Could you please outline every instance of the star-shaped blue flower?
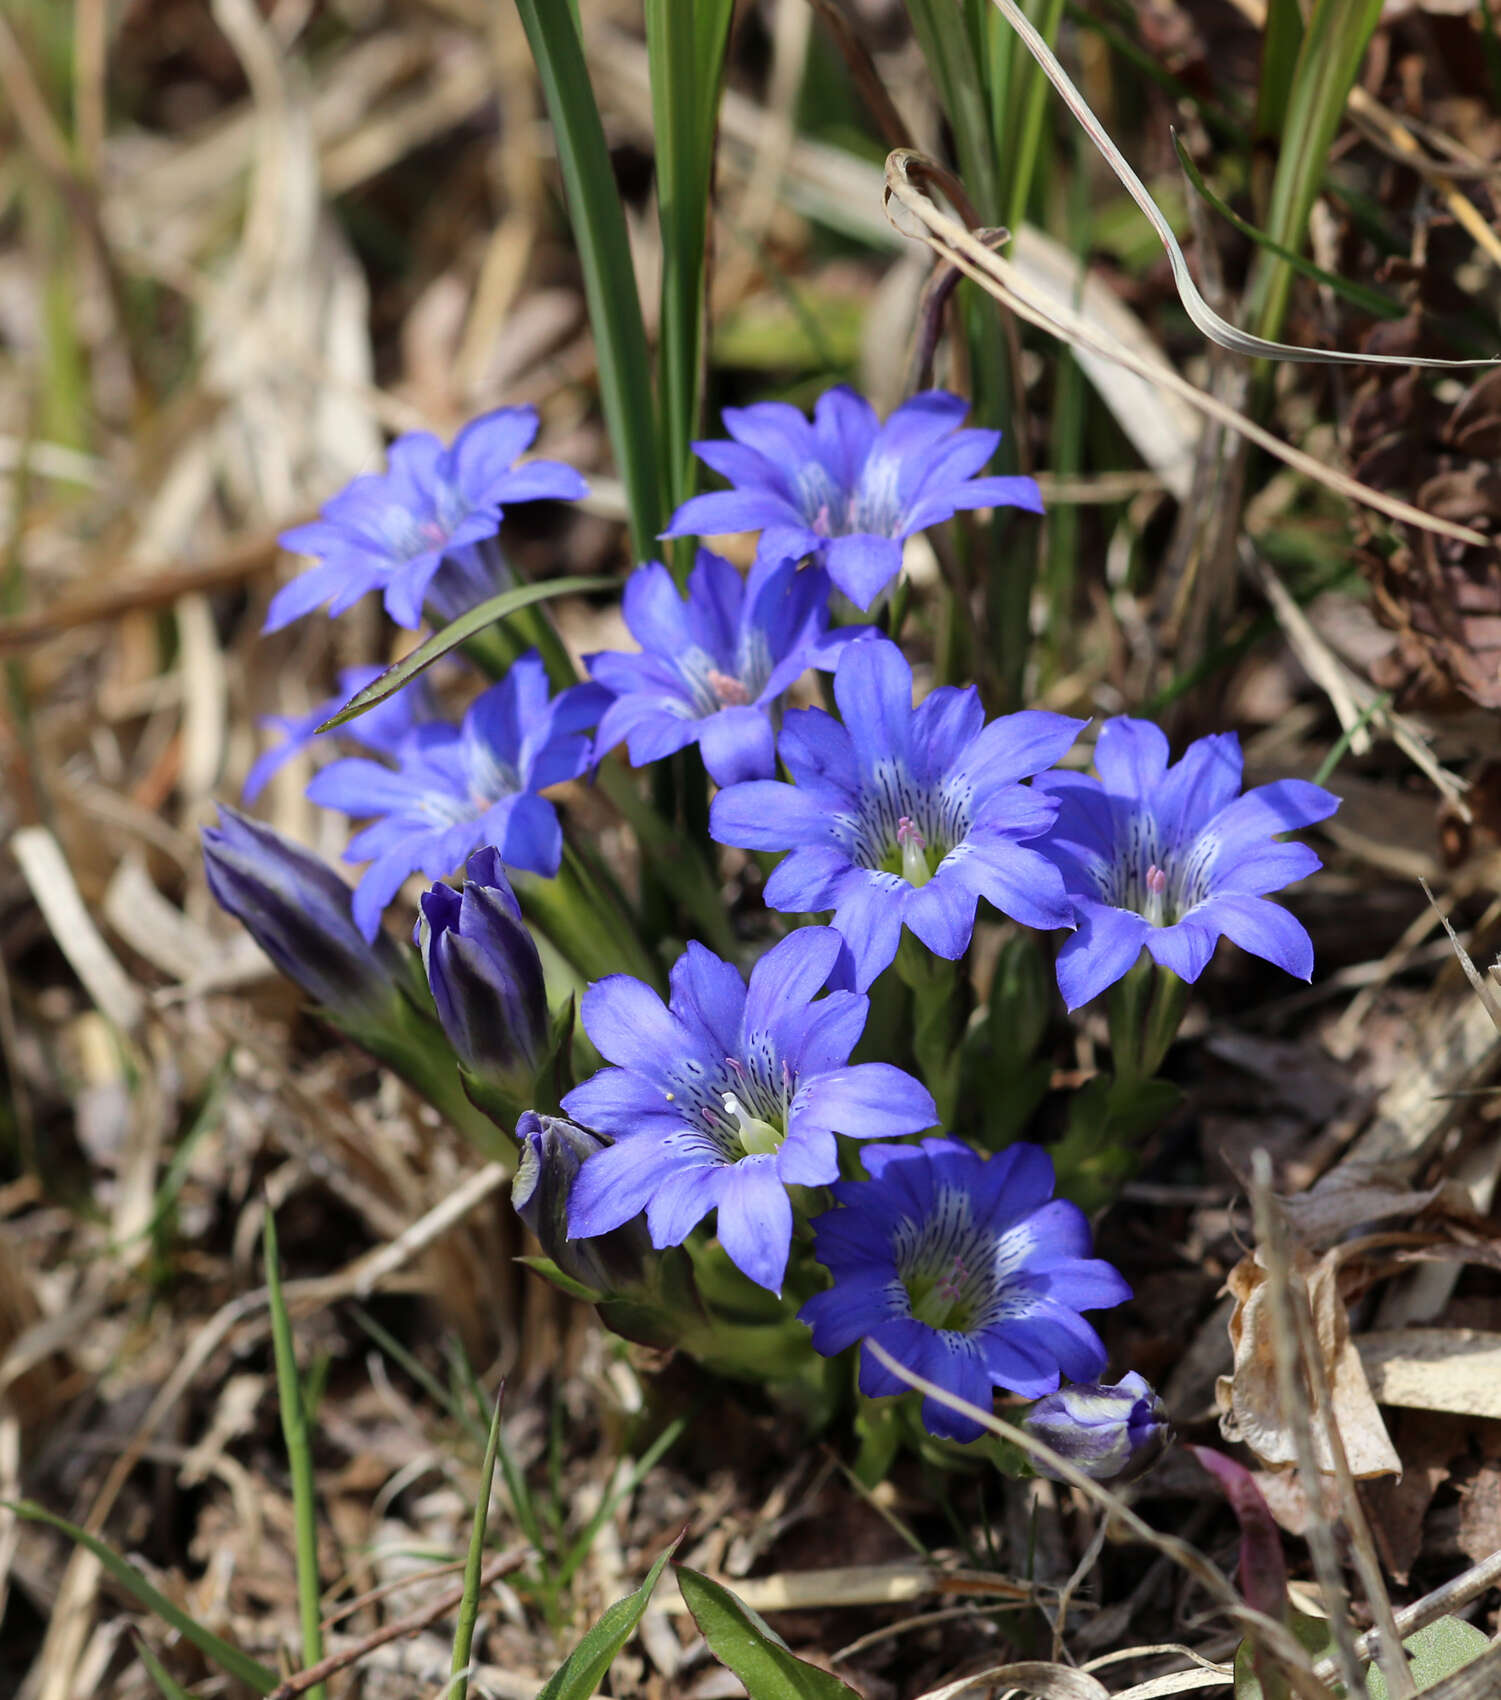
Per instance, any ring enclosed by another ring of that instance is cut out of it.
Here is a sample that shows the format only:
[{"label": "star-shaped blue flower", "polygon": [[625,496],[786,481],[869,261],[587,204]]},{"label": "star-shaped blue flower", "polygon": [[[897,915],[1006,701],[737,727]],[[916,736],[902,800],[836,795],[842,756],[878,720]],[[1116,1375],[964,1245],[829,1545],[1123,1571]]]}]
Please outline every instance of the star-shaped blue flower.
[{"label": "star-shaped blue flower", "polygon": [[484,594],[494,575],[474,548],[497,535],[504,506],[542,498],[577,499],[588,492],[582,477],[569,466],[545,460],[513,464],[536,437],[539,424],[535,408],[502,408],[468,422],[447,449],[429,432],[413,432],[397,438],[390,447],[386,473],[359,476],[325,505],[318,520],[283,532],[279,540],[286,549],[318,557],[318,563],[275,593],[263,629],[274,632],[327,601],[331,616],[344,612],[370,590],[381,590],[387,613],[399,626],[417,628],[435,577],[447,558],[455,558],[446,595],[436,598],[441,616],[451,618],[467,595]]},{"label": "star-shaped blue flower", "polygon": [[684,600],[661,563],[644,564],[628,579],[623,596],[624,619],[643,652],[602,651],[586,658],[592,678],[616,695],[602,717],[596,739],[596,757],[626,740],[633,765],[643,766],[697,741],[708,773],[720,786],[775,773],[775,717],[786,689],[810,666],[831,669],[845,642],[870,634],[864,626],[828,634],[828,578],[817,567],[799,571],[795,561],[758,561],[747,579],[718,555],[700,549]]},{"label": "star-shaped blue flower", "polygon": [[841,385],[820,397],[811,422],[794,406],[776,401],[723,411],[723,421],[732,439],[694,443],[698,456],[735,488],[693,497],[678,509],[665,536],[671,538],[761,530],[760,552],[769,560],[812,558],[826,567],[833,584],[864,609],[901,570],[902,540],[967,508],[1014,506],[1042,513],[1041,497],[1034,479],[1015,476],[977,477],[1001,441],[998,431],[960,428],[969,406],[959,397],[941,390],[923,391],[898,407],[882,425],[868,401]]},{"label": "star-shaped blue flower", "polygon": [[840,938],[826,927],[801,927],[757,961],[746,984],[737,969],[693,942],[672,969],[668,1006],[645,984],[625,975],[612,975],[590,986],[580,1005],[584,1028],[601,1055],[613,1063],[564,1097],[566,1114],[615,1142],[584,1162],[570,1198],[570,1237],[590,1238],[618,1227],[644,1210],[655,1247],[677,1246],[712,1209],[722,1249],[750,1279],[776,1293],[781,1288],[794,1222],[787,1187],[827,1185],[840,1173],[835,1136],[890,1138],[922,1130],[936,1122],[935,1104],[924,1086],[890,1064],[847,1062],[868,1018],[868,999],[845,990],[818,997],[840,953]]},{"label": "star-shaped blue flower", "polygon": [[[832,1189],[838,1207],[814,1219],[814,1254],[833,1276],[833,1286],[805,1303],[799,1317],[812,1327],[814,1349],[830,1357],[863,1340],[873,1340],[907,1368],[986,1411],[996,1386],[1028,1398],[1056,1390],[1061,1376],[1096,1381],[1106,1365],[1105,1347],[1081,1311],[1111,1307],[1130,1297],[1130,1287],[1111,1264],[1090,1257],[1090,1231],[1084,1214],[1070,1202],[1054,1199],[1052,1159],[1037,1145],[1015,1144],[988,1160],[954,1139],[929,1138],[916,1145],[868,1146],[860,1152],[870,1180],[841,1182]],[[983,1434],[981,1424],[930,1397],[923,1398],[922,1418],[930,1433],[962,1442]],[[871,1398],[904,1393],[909,1386],[867,1352],[861,1352],[860,1390]]]},{"label": "star-shaped blue flower", "polygon": [[1324,820],[1340,806],[1337,796],[1307,781],[1287,779],[1241,793],[1244,762],[1234,733],[1197,739],[1171,767],[1167,737],[1153,722],[1120,717],[1104,723],[1094,753],[1098,775],[1052,772],[1037,783],[1059,802],[1058,816],[1039,847],[1058,866],[1077,916],[1079,929],[1064,943],[1057,961],[1058,984],[1070,1009],[1081,1007],[1127,973],[1145,948],[1157,963],[1190,983],[1203,972],[1221,935],[1306,981],[1312,977],[1313,945],[1301,923],[1265,896],[1317,870],[1322,862],[1307,845],[1278,841],[1274,835]]},{"label": "star-shaped blue flower", "polygon": [[904,924],[937,956],[957,960],[969,944],[979,898],[1027,925],[1044,929],[1072,924],[1073,912],[1056,867],[1029,844],[1049,827],[1057,806],[1051,797],[1020,783],[1062,757],[1085,723],[1040,710],[1012,714],[987,724],[975,688],[937,688],[914,710],[912,670],[897,646],[882,638],[849,645],[838,662],[833,690],[843,723],[818,708],[789,712],[777,748],[795,785],[772,780],[741,783],[718,793],[711,808],[710,833],[718,842],[756,850],[791,850],[765,883],[765,902],[774,909],[796,912],[834,910],[832,923],[849,945],[855,987],[863,991],[895,957]]},{"label": "star-shaped blue flower", "polygon": [[409,874],[419,869],[434,880],[449,875],[480,845],[494,845],[506,866],[552,877],[561,860],[561,830],[553,803],[537,793],[581,774],[589,763],[590,740],[585,731],[596,723],[606,695],[594,685],[574,686],[549,701],[546,671],[534,652],[517,659],[503,680],[474,700],[459,727],[443,721],[417,724],[394,749],[394,766],[359,757],[336,761],[317,774],[307,790],[310,800],[357,818],[378,817],[352,838],[345,859],[371,862],[354,893],[353,914],[364,937],[374,938],[383,912]]}]

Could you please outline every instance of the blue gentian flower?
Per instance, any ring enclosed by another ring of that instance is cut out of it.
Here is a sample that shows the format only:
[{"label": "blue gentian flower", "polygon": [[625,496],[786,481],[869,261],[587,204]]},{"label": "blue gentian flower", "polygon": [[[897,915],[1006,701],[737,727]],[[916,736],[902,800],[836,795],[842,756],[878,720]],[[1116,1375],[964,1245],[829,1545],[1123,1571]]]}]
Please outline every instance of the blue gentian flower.
[{"label": "blue gentian flower", "polygon": [[[841,1182],[832,1189],[838,1207],[814,1219],[814,1254],[833,1276],[833,1286],[805,1303],[799,1316],[812,1327],[814,1349],[830,1357],[861,1340],[873,1340],[907,1368],[986,1411],[996,1386],[1027,1398],[1057,1389],[1061,1373],[1079,1381],[1096,1379],[1107,1361],[1103,1343],[1079,1312],[1114,1306],[1130,1296],[1130,1287],[1112,1264],[1091,1258],[1088,1221],[1074,1204],[1053,1198],[1052,1160],[1041,1147],[1018,1143],[987,1159],[953,1139],[929,1138],[916,1145],[866,1146],[860,1154],[871,1179]],[[977,1439],[983,1431],[976,1421],[927,1396],[921,1416],[931,1434],[961,1441]],[[867,1352],[861,1352],[860,1389],[871,1398],[902,1393],[908,1386]]]},{"label": "blue gentian flower", "polygon": [[1233,733],[1200,738],[1170,767],[1168,738],[1154,723],[1122,717],[1104,723],[1094,752],[1098,776],[1052,772],[1037,783],[1060,803],[1056,821],[1038,847],[1057,864],[1077,914],[1078,929],[1064,944],[1057,960],[1058,983],[1070,1010],[1086,1003],[1129,972],[1144,947],[1158,964],[1190,983],[1203,972],[1221,935],[1306,981],[1312,977],[1312,944],[1302,924],[1265,896],[1319,869],[1321,859],[1303,844],[1276,841],[1275,834],[1324,820],[1340,806],[1337,796],[1305,780],[1281,780],[1241,794],[1243,766],[1239,742]]},{"label": "blue gentian flower", "polygon": [[358,818],[379,817],[352,838],[345,859],[372,863],[356,888],[353,913],[365,937],[374,937],[382,913],[409,874],[419,869],[432,878],[446,876],[480,845],[493,844],[507,866],[550,877],[556,873],[561,859],[561,831],[553,803],[537,794],[552,785],[577,777],[588,766],[590,742],[584,731],[595,724],[607,697],[596,685],[575,686],[549,701],[547,675],[535,652],[515,661],[503,680],[474,700],[460,728],[444,721],[416,725],[394,750],[394,767],[360,757],[335,761],[315,776],[306,793],[312,801]]},{"label": "blue gentian flower", "polygon": [[428,983],[441,1024],[463,1069],[521,1105],[530,1103],[536,1079],[550,1049],[550,1024],[544,974],[537,946],[522,919],[520,906],[502,868],[500,851],[486,845],[468,859],[462,891],[440,882],[421,897],[417,938]]},{"label": "blue gentian flower", "polygon": [[[1139,1477],[1157,1461],[1171,1439],[1171,1425],[1163,1401],[1141,1375],[1131,1371],[1115,1384],[1070,1384],[1040,1399],[1025,1416],[1025,1428],[1090,1477],[1103,1482],[1123,1483]],[[1056,1478],[1047,1466],[1037,1463],[1038,1472]]]},{"label": "blue gentian flower", "polygon": [[936,956],[957,960],[970,942],[979,897],[1026,925],[1044,929],[1072,924],[1073,914],[1056,867],[1023,841],[1036,839],[1052,822],[1055,800],[1020,782],[1061,758],[1085,723],[1059,715],[1029,710],[987,723],[975,688],[940,687],[913,709],[911,667],[895,644],[875,638],[848,646],[836,666],[834,692],[843,723],[818,708],[789,712],[777,748],[795,784],[759,780],[728,787],[713,800],[709,831],[718,842],[758,850],[791,850],[765,883],[765,902],[774,909],[795,912],[834,910],[832,924],[848,942],[854,986],[862,991],[894,960],[904,923]]},{"label": "blue gentian flower", "polygon": [[510,1196],[516,1213],[539,1242],[545,1255],[566,1275],[603,1295],[620,1294],[640,1285],[653,1253],[645,1226],[638,1216],[608,1234],[584,1240],[568,1236],[568,1203],[582,1164],[607,1147],[604,1139],[566,1118],[541,1115],[528,1109],[516,1122],[518,1158]]},{"label": "blue gentian flower", "polygon": [[969,508],[1015,506],[1042,513],[1041,497],[1034,479],[1014,476],[976,477],[1001,441],[998,431],[959,428],[969,408],[963,399],[942,390],[923,391],[898,407],[882,426],[868,401],[841,385],[820,397],[811,422],[790,404],[771,402],[723,411],[723,421],[732,439],[694,443],[699,458],[731,482],[734,489],[692,497],[675,512],[666,538],[761,530],[760,551],[769,560],[814,558],[852,601],[865,609],[901,569],[903,539]]},{"label": "blue gentian flower", "polygon": [[573,1189],[569,1223],[573,1237],[591,1237],[617,1227],[643,1210],[656,1248],[680,1244],[709,1211],[717,1209],[717,1233],[725,1253],[753,1282],[779,1292],[794,1226],[787,1186],[823,1186],[839,1175],[835,1133],[861,1138],[901,1136],[935,1123],[934,1100],[920,1083],[888,1063],[847,1063],[869,1014],[866,997],[840,990],[818,999],[840,952],[840,938],[829,928],[803,926],[757,961],[746,984],[737,969],[693,942],[672,969],[668,1006],[645,984],[625,975],[612,975],[589,987],[580,1005],[584,1028],[603,1057],[613,1063],[564,1097],[564,1112],[615,1142],[586,1162]]},{"label": "blue gentian flower", "polygon": [[828,634],[828,577],[819,569],[798,570],[796,561],[758,561],[746,580],[731,564],[707,550],[700,550],[683,599],[663,564],[643,564],[628,578],[623,597],[623,618],[643,653],[601,652],[586,657],[592,678],[616,695],[600,722],[595,748],[597,758],[627,740],[632,765],[644,766],[697,741],[708,773],[719,786],[775,773],[774,715],[784,692],[810,666],[832,669],[843,644],[870,631],[862,627]]},{"label": "blue gentian flower", "polygon": [[359,1026],[391,1020],[402,1001],[400,987],[408,976],[403,952],[388,935],[361,934],[351,918],[351,889],[320,857],[273,829],[221,804],[218,825],[201,832],[208,888],[220,906],[242,923],[277,967],[321,1006],[348,1025]]},{"label": "blue gentian flower", "polygon": [[376,753],[390,756],[415,724],[437,717],[438,709],[424,674],[333,733],[320,734],[318,729],[350,699],[386,671],[378,665],[343,668],[338,675],[338,692],[303,715],[266,715],[257,722],[262,729],[282,732],[282,741],[260,755],[249,770],[242,791],[242,801],[252,804],[277,772],[303,750],[325,738],[343,736]]},{"label": "blue gentian flower", "polygon": [[440,612],[451,617],[463,583],[473,580],[482,600],[485,562],[467,550],[497,535],[504,506],[542,498],[577,499],[588,491],[578,472],[560,463],[543,460],[513,465],[536,436],[539,424],[535,408],[502,408],[468,422],[447,449],[429,432],[410,432],[391,443],[386,473],[359,476],[325,505],[318,520],[290,529],[278,539],[286,549],[318,557],[318,563],[278,591],[270,604],[264,630],[274,632],[327,601],[331,616],[344,612],[370,590],[381,589],[387,614],[401,627],[417,628],[435,575],[447,557],[457,557],[456,578]]}]

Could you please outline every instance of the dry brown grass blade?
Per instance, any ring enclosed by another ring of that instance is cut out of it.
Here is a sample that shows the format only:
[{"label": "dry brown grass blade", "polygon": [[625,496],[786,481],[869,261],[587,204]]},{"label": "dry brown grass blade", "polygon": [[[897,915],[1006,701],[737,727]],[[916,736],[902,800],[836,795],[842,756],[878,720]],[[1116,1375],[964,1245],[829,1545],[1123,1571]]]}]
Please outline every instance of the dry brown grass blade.
[{"label": "dry brown grass blade", "polygon": [[1190,1575],[1216,1604],[1278,1661],[1301,1700],[1328,1700],[1327,1689],[1315,1677],[1311,1660],[1284,1624],[1247,1606],[1215,1564],[1188,1542],[1155,1529],[1126,1502],[1027,1431],[964,1399],[909,1368],[874,1340],[867,1340],[864,1347],[880,1364],[909,1387],[959,1413],[1011,1443],[1114,1518],[1142,1542],[1164,1555]]},{"label": "dry brown grass blade", "polygon": [[1079,1670],[1047,1661],[1029,1660],[990,1667],[924,1692],[917,1700],[955,1700],[982,1687],[992,1690],[1013,1690],[1040,1700],[1110,1700],[1109,1693],[1098,1680]]},{"label": "dry brown grass blade", "polygon": [[1019,37],[1146,218],[1166,252],[1179,298],[1193,323],[1208,339],[1233,352],[1250,357],[1302,363],[1409,366],[1444,368],[1496,365],[1494,358],[1454,360],[1416,359],[1410,355],[1385,355],[1312,349],[1266,340],[1243,331],[1214,310],[1198,290],[1171,225],[1035,27],[1013,0],[990,0]]},{"label": "dry brown grass blade", "polygon": [[1256,443],[1289,466],[1346,499],[1371,508],[1401,522],[1466,543],[1484,546],[1487,540],[1473,529],[1445,521],[1367,486],[1286,443],[1181,376],[1164,361],[1148,360],[1103,336],[1078,314],[1056,305],[1041,307],[1016,268],[991,250],[958,220],[943,212],[918,183],[934,180],[927,161],[920,154],[900,149],[887,161],[887,204],[894,200],[920,223],[919,238],[1017,315],[1071,345],[1076,343],[1181,397],[1207,416]]}]

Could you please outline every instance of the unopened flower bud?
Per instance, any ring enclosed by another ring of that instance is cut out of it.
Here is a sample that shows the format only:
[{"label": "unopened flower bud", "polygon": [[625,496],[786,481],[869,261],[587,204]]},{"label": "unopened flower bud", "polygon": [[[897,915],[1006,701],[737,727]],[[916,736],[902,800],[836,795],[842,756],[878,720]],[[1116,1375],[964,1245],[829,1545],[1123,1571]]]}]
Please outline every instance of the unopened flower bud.
[{"label": "unopened flower bud", "polygon": [[264,824],[221,805],[219,826],[202,831],[206,881],[219,905],[239,920],[279,969],[342,1023],[354,1028],[387,1022],[401,1005],[401,985],[408,971],[399,946],[384,933],[367,942],[351,918],[351,891],[335,871],[313,853]]},{"label": "unopened flower bud", "polygon": [[515,1124],[519,1155],[511,1193],[513,1206],[548,1258],[567,1276],[602,1295],[617,1294],[639,1284],[651,1247],[643,1219],[637,1218],[603,1235],[585,1239],[568,1238],[568,1204],[572,1188],[582,1163],[608,1145],[601,1137],[569,1120],[526,1111]]},{"label": "unopened flower bud", "polygon": [[[1069,1384],[1037,1401],[1024,1420],[1027,1430],[1094,1480],[1123,1483],[1143,1474],[1159,1458],[1171,1437],[1171,1426],[1162,1400],[1141,1375],[1132,1372],[1115,1384]],[[1040,1463],[1035,1466],[1044,1475],[1054,1474]]]},{"label": "unopened flower bud", "polygon": [[438,1016],[463,1068],[483,1086],[493,1087],[519,1105],[531,1102],[536,1075],[548,1057],[550,1034],[544,975],[537,948],[521,919],[520,909],[495,849],[486,847],[469,858],[462,892],[440,882],[421,897],[418,942]]}]

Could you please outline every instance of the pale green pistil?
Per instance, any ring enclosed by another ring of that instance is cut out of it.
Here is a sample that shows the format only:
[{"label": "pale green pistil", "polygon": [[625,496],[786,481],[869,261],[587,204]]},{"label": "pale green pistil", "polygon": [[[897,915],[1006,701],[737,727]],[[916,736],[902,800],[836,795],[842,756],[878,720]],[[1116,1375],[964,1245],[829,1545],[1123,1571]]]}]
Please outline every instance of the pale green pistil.
[{"label": "pale green pistil", "polygon": [[736,1123],[734,1130],[745,1155],[773,1154],[783,1143],[785,1134],[770,1123],[749,1113],[733,1092],[726,1092],[721,1095],[725,1111]]},{"label": "pale green pistil", "polygon": [[925,837],[915,822],[909,817],[904,815],[898,820],[896,832],[897,843],[900,851],[902,876],[914,887],[923,886],[932,876],[927,855],[927,843]]}]

